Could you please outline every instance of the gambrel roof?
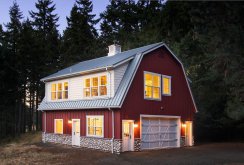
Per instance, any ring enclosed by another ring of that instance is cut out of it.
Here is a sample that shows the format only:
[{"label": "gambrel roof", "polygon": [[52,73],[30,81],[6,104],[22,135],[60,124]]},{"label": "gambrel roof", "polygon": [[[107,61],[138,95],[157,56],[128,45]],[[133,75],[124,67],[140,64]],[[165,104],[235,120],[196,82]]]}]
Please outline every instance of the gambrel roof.
[{"label": "gambrel roof", "polygon": [[117,54],[113,56],[106,56],[94,59],[81,62],[64,69],[61,70],[53,74],[48,76],[41,79],[41,81],[49,81],[62,78],[79,75],[85,72],[85,73],[99,70],[109,68],[114,68],[124,62],[134,58],[136,54],[142,53],[153,48],[163,43],[155,43],[157,44],[153,44],[122,52]]},{"label": "gambrel roof", "polygon": [[[159,43],[153,44],[138,48],[123,52],[120,53],[113,56],[108,56],[82,62],[62,70],[58,72],[46,77],[41,80],[44,81],[52,81],[52,80],[64,78],[72,76],[81,75],[82,73],[86,73],[90,71],[98,71],[102,68],[114,68],[118,66],[125,61],[130,63],[129,64],[126,71],[115,94],[113,98],[96,99],[92,100],[78,100],[72,101],[72,100],[53,102],[47,102],[45,97],[39,106],[38,110],[55,110],[78,109],[86,109],[109,108],[121,108],[122,105],[131,84],[137,70],[144,55],[160,47],[164,47],[170,51],[173,56],[181,65],[185,75],[185,72],[182,64],[174,54],[170,50],[166,45],[161,42]],[[188,81],[186,81],[191,95],[193,103],[194,101],[188,82]],[[194,102],[195,109],[197,109]]]}]

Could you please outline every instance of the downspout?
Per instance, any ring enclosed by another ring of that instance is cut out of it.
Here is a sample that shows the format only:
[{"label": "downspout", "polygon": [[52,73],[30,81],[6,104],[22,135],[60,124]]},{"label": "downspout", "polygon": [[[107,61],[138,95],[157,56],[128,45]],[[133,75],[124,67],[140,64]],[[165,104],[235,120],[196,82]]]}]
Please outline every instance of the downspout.
[{"label": "downspout", "polygon": [[114,149],[113,151],[114,145],[114,112],[110,107],[108,108],[110,112],[111,110],[112,112],[112,134],[111,145],[111,149],[112,153],[114,153]]},{"label": "downspout", "polygon": [[111,73],[108,69],[108,67],[106,67],[106,71],[108,72],[109,76],[109,90],[110,88],[109,93],[109,98],[111,98]]}]

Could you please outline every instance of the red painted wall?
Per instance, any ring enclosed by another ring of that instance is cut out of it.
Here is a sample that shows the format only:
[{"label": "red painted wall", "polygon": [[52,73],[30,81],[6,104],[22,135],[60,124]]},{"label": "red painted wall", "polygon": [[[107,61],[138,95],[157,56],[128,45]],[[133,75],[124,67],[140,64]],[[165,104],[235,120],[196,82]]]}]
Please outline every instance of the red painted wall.
[{"label": "red painted wall", "polygon": [[[135,138],[140,138],[140,114],[159,115],[172,115],[181,116],[182,121],[189,120],[193,120],[193,116],[195,112],[194,105],[192,100],[190,94],[183,71],[179,63],[172,57],[167,49],[163,48],[160,48],[144,56],[132,83],[121,109],[121,120],[126,119],[135,120],[135,123],[138,124],[138,128],[135,128]],[[162,96],[162,101],[144,100],[144,71],[147,71],[167,75],[172,76],[171,81],[172,96]],[[159,109],[163,106],[163,110]]]},{"label": "red painted wall", "polygon": [[[115,124],[115,139],[122,139],[122,120],[128,119],[129,120],[135,120],[135,123],[139,125],[134,131],[135,138],[140,138],[140,114],[159,115],[172,115],[181,116],[181,120],[192,120],[195,112],[194,106],[190,94],[183,71],[179,63],[171,56],[169,51],[164,48],[160,48],[144,56],[128,92],[120,111],[119,109],[114,110]],[[68,124],[68,119],[80,119],[81,123],[81,136],[86,136],[86,115],[104,115],[104,138],[112,138],[112,112],[106,109],[95,109],[91,110],[68,110],[46,111],[46,133],[54,133],[54,119],[63,119],[64,125],[64,134],[71,134],[71,124]],[[171,82],[172,92],[172,96],[162,96],[162,101],[144,100],[144,71],[147,71],[167,75],[172,76]],[[45,131],[45,115],[43,112],[43,131]],[[163,106],[163,110],[159,109]]]},{"label": "red painted wall", "polygon": [[[69,124],[68,121],[70,119],[80,119],[80,124],[81,131],[80,129],[81,136],[86,136],[86,115],[104,115],[104,138],[112,138],[112,112],[108,110],[98,109],[96,110],[64,110],[46,111],[46,127],[45,126],[45,113],[42,113],[43,123],[43,132],[45,131],[45,127],[47,133],[54,133],[54,119],[63,119],[63,133],[66,134],[71,134],[72,128],[72,124]],[[116,110],[114,111],[115,129],[115,137],[117,140],[120,136],[121,129],[120,116],[120,111]]]}]

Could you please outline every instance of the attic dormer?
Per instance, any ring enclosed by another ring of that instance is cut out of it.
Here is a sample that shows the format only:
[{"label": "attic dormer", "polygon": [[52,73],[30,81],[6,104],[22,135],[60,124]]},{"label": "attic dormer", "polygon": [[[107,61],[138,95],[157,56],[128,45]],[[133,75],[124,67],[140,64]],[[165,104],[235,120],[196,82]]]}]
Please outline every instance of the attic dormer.
[{"label": "attic dormer", "polygon": [[121,46],[117,44],[113,44],[107,47],[109,48],[108,56],[114,56],[116,54],[121,53]]}]

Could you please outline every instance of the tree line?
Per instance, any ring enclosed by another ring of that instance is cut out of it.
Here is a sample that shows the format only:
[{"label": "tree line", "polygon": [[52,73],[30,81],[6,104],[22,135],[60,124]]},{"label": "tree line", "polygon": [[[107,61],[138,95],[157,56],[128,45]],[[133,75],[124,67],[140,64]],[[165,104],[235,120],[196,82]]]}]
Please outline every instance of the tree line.
[{"label": "tree line", "polygon": [[[56,13],[55,3],[51,0],[37,0],[35,4],[35,11],[29,11],[28,17],[24,17],[18,4],[15,0],[9,11],[10,21],[0,27],[0,139],[18,136],[22,133],[41,129],[41,112],[37,112],[38,105],[44,96],[44,85],[40,79],[70,65],[86,60],[106,55],[108,46],[115,41],[121,44],[123,51],[144,45],[162,41],[168,45],[182,61],[186,69],[187,75],[191,81],[191,86],[199,112],[195,116],[195,139],[201,140],[205,139],[214,140],[236,138],[244,138],[244,49],[243,45],[244,41],[244,2],[189,2],[157,1],[111,0],[104,11],[99,16],[99,20],[94,17],[92,0],[76,0],[67,19],[67,28],[61,33],[57,30],[59,17]],[[99,30],[95,26],[100,22]]]}]

